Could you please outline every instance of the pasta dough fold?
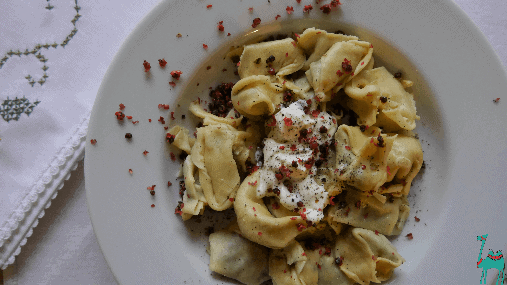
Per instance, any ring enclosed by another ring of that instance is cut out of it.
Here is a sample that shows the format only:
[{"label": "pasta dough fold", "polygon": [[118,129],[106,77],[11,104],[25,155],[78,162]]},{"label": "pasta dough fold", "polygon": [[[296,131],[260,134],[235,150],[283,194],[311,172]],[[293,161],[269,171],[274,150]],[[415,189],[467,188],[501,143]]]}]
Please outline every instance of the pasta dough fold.
[{"label": "pasta dough fold", "polygon": [[[401,129],[412,130],[415,128],[415,120],[420,118],[416,114],[415,102],[412,94],[405,91],[403,84],[399,81],[383,67],[379,67],[371,70],[366,70],[352,79],[345,87],[345,93],[352,99],[347,101],[347,106],[359,115],[358,125],[375,125],[383,127],[387,131],[396,131]],[[385,102],[379,101],[380,97],[386,97]],[[377,118],[377,108],[379,113]]]},{"label": "pasta dough fold", "polygon": [[396,198],[393,197],[384,203],[381,202],[376,198],[363,192],[351,188],[334,198],[334,205],[328,209],[328,216],[331,221],[351,225],[355,227],[362,228],[374,231],[376,230],[385,235],[396,235],[400,234],[408,217],[410,210],[406,197]]},{"label": "pasta dough fold", "polygon": [[283,102],[283,89],[281,85],[275,83],[271,83],[270,77],[263,75],[253,75],[242,79],[235,84],[232,90],[231,96],[233,104],[236,110],[238,110],[241,114],[251,118],[254,116],[265,115],[270,115],[274,113],[277,105]]},{"label": "pasta dough fold", "polygon": [[313,28],[308,28],[303,32],[298,40],[298,45],[309,55],[302,69],[307,70],[310,68],[310,64],[314,62],[319,60],[335,43],[340,42],[344,42],[354,40],[358,40],[358,37],[340,34],[328,33],[324,30],[317,29]]},{"label": "pasta dough fold", "polygon": [[[253,75],[261,75],[270,76],[269,69],[272,68],[276,71],[276,76],[281,76],[293,73],[300,69],[304,64],[306,59],[301,48],[290,38],[281,40],[259,43],[245,46],[240,59],[240,64],[238,68],[239,77],[243,79]],[[271,55],[273,60],[267,59],[271,57]]]},{"label": "pasta dough fold", "polygon": [[391,136],[384,134],[380,135],[380,129],[375,127],[370,127],[362,133],[359,127],[352,127],[345,125],[341,125],[335,134],[336,146],[336,177],[347,184],[355,187],[362,191],[369,192],[373,195],[385,182],[388,174],[387,163],[387,159],[397,135]]},{"label": "pasta dough fold", "polygon": [[243,236],[252,241],[270,248],[284,248],[298,235],[303,231],[299,225],[306,227],[306,222],[299,216],[293,216],[275,217],[269,211],[262,198],[257,197],[257,182],[259,179],[259,172],[257,171],[246,178],[239,188],[234,203],[234,207],[239,227]]},{"label": "pasta dough fold", "polygon": [[192,161],[199,170],[199,180],[200,184],[203,189],[206,200],[211,208],[217,211],[221,211],[230,207],[233,203],[229,199],[234,197],[240,183],[240,178],[237,166],[233,156],[233,146],[235,141],[246,135],[244,132],[240,132],[228,125],[224,124],[215,124],[197,129],[197,139],[192,149],[191,156]]},{"label": "pasta dough fold", "polygon": [[210,248],[210,260],[209,269],[223,275],[237,280],[245,284],[252,285],[258,285],[270,279],[268,266],[269,256],[269,249],[265,247],[247,240],[240,235],[235,223],[227,229],[213,233],[209,236]]},{"label": "pasta dough fold", "polygon": [[394,269],[406,261],[398,253],[395,247],[389,241],[386,237],[381,234],[377,235],[372,231],[359,228],[351,228],[343,234],[339,236],[336,242],[334,250],[333,250],[335,257],[343,257],[343,263],[340,267],[341,271],[351,279],[360,284],[366,285],[372,282],[379,283],[390,278]]},{"label": "pasta dough fold", "polygon": [[309,82],[312,86],[319,101],[323,102],[330,101],[332,93],[341,89],[345,83],[358,74],[365,68],[371,58],[373,50],[367,42],[353,40],[346,42],[338,42],[332,45],[330,49],[318,60],[310,64],[310,68],[306,73]]},{"label": "pasta dough fold", "polygon": [[274,285],[296,284],[303,285],[317,284],[318,280],[318,270],[317,263],[319,259],[319,253],[315,251],[305,251],[303,247],[297,241],[293,241],[285,249],[272,250],[269,259],[269,273],[272,278]]}]

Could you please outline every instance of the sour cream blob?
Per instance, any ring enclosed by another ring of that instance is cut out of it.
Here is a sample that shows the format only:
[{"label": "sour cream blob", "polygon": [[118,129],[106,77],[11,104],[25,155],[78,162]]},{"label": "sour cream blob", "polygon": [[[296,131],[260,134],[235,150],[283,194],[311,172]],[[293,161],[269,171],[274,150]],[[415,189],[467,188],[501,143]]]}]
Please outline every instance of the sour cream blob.
[{"label": "sour cream blob", "polygon": [[297,100],[274,115],[275,124],[269,124],[271,128],[267,137],[264,141],[264,161],[260,173],[260,180],[257,187],[257,197],[274,196],[279,198],[280,202],[285,208],[299,212],[302,217],[314,223],[320,221],[324,217],[323,210],[329,195],[323,186],[316,182],[315,178],[318,170],[315,162],[318,158],[319,146],[325,144],[329,145],[337,129],[337,121],[331,114],[316,110],[310,111],[305,100]]}]

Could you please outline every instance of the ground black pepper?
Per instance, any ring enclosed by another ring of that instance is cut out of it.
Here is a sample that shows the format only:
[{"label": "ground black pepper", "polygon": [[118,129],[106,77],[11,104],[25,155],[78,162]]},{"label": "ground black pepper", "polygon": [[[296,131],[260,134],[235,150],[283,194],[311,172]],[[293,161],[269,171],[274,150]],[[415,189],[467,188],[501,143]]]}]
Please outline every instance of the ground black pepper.
[{"label": "ground black pepper", "polygon": [[132,138],[132,134],[130,133],[126,133],[125,136],[125,138],[130,139]]},{"label": "ground black pepper", "polygon": [[382,103],[386,103],[387,101],[387,97],[383,96],[382,97],[381,95],[380,100]]},{"label": "ground black pepper", "polygon": [[394,78],[398,79],[402,77],[402,73],[400,72],[398,72],[394,74]]}]

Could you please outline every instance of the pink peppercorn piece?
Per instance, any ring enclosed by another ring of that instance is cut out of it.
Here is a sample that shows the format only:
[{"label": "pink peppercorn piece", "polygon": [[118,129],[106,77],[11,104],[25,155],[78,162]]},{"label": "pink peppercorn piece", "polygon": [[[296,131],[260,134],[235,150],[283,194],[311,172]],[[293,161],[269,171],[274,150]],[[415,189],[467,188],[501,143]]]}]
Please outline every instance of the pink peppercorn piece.
[{"label": "pink peppercorn piece", "polygon": [[145,72],[148,72],[151,68],[151,67],[150,63],[145,60],[144,59],[143,65],[145,69]]}]

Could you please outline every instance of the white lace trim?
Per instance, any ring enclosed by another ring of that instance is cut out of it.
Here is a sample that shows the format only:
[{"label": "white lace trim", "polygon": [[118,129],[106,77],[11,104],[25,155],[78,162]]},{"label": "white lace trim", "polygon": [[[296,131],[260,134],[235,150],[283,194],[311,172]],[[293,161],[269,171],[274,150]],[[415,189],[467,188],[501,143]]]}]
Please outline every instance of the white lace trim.
[{"label": "white lace trim", "polygon": [[90,114],[89,110],[78,125],[77,124],[71,136],[42,173],[26,194],[7,221],[2,224],[0,228],[0,268],[3,270],[9,265],[13,263],[16,256],[21,252],[21,247],[25,245],[28,237],[32,236],[33,230],[38,224],[38,219],[42,218],[45,214],[44,209],[50,208],[51,200],[57,196],[58,192],[63,186],[65,181],[69,179],[72,171],[76,169],[79,161],[83,159],[86,140],[86,136]]}]

